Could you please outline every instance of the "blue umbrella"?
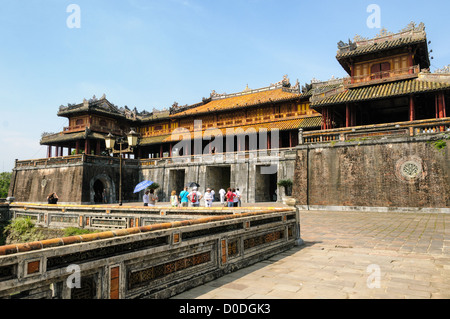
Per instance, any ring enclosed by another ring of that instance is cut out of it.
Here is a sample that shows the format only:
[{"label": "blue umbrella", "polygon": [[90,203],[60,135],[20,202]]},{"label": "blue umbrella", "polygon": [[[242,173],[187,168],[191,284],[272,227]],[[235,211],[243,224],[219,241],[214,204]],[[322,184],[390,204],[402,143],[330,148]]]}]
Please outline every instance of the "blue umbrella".
[{"label": "blue umbrella", "polygon": [[146,188],[152,184],[154,183],[151,181],[146,180],[146,181],[141,182],[135,186],[134,193],[136,193]]}]

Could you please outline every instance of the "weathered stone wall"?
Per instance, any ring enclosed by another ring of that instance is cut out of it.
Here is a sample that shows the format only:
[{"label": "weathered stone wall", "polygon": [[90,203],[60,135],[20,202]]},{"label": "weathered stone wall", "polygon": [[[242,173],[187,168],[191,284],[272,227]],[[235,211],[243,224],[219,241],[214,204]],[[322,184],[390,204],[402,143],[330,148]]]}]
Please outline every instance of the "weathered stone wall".
[{"label": "weathered stone wall", "polygon": [[9,195],[14,197],[15,201],[24,202],[29,202],[46,203],[48,194],[54,192],[58,194],[59,202],[72,203],[78,203],[82,202],[83,176],[83,166],[78,164],[76,165],[40,167],[17,169],[13,172]]},{"label": "weathered stone wall", "polygon": [[[208,187],[214,187],[218,198],[220,188],[234,187],[239,189],[242,195],[241,202],[246,203],[253,203],[260,200],[268,200],[270,196],[262,197],[257,194],[268,195],[270,189],[273,193],[277,187],[276,182],[281,179],[293,178],[295,159],[295,150],[284,150],[273,154],[244,154],[240,157],[218,161],[208,161],[200,156],[185,162],[177,162],[170,159],[157,160],[149,165],[144,165],[145,161],[132,160],[128,159],[123,161],[122,174],[122,202],[129,202],[141,201],[143,192],[133,193],[135,185],[144,180],[150,180],[157,183],[161,186],[157,191],[160,202],[169,202],[170,194],[174,188],[178,193],[182,190],[181,186],[194,182],[201,184],[199,190],[203,195]],[[69,157],[24,161],[17,164],[14,170],[9,194],[19,202],[28,202],[45,203],[47,195],[52,192],[56,192],[60,198],[58,203],[91,204],[98,202],[98,195],[95,191],[95,182],[101,183],[101,189],[105,189],[106,203],[117,203],[119,199],[120,164],[118,158],[94,156],[73,156]],[[263,175],[264,170],[274,174]],[[273,169],[267,169],[269,165],[273,165]],[[270,182],[271,186],[266,185]]]},{"label": "weathered stone wall", "polygon": [[[119,198],[119,183],[120,179],[119,160],[115,158],[88,156],[78,157],[73,157],[31,161],[25,165],[17,165],[13,171],[9,194],[17,202],[25,202],[46,203],[48,194],[56,192],[59,198],[58,203],[91,204],[95,202],[95,189],[94,185],[96,181],[100,181],[106,191],[107,203],[117,203]],[[123,202],[139,200],[139,195],[133,193],[135,185],[139,183],[140,179],[138,162],[133,160],[123,161],[122,174],[122,198]]]},{"label": "weathered stone wall", "polygon": [[434,137],[383,139],[308,145],[298,147],[295,173],[294,194],[298,205],[323,206],[404,207],[421,207],[446,208],[450,207],[450,160],[448,149],[450,145],[440,150],[433,143],[438,139],[446,136]]},{"label": "weathered stone wall", "polygon": [[[208,187],[213,187],[218,199],[220,187],[224,187],[225,191],[227,187],[238,188],[242,196],[241,201],[244,203],[253,203],[268,198],[260,198],[256,194],[268,193],[268,187],[267,183],[262,181],[268,181],[271,174],[261,174],[261,172],[270,173],[274,173],[273,187],[276,189],[276,181],[283,179],[293,179],[295,163],[295,151],[284,150],[273,156],[238,158],[234,161],[213,162],[201,161],[202,160],[182,163],[160,161],[155,165],[141,166],[140,171],[141,180],[150,180],[156,182],[162,186],[158,191],[159,201],[169,201],[171,191],[173,190],[174,182],[171,176],[175,175],[172,171],[184,171],[184,181],[185,185],[191,182],[195,182],[200,184],[199,190],[203,195]],[[267,168],[273,164],[273,169]],[[142,192],[139,197],[142,198]],[[175,189],[179,193],[179,189]]]}]

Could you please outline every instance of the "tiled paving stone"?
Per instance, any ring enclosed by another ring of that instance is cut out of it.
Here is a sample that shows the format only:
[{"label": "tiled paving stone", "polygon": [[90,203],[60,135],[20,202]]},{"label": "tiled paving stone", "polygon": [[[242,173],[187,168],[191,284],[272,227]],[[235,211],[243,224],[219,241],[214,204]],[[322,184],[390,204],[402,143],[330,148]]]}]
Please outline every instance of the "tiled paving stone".
[{"label": "tiled paving stone", "polygon": [[308,298],[359,299],[363,298],[408,299],[450,298],[450,214],[415,213],[343,212],[319,211],[301,211],[301,232],[304,245],[279,254],[267,260],[176,296],[174,298],[191,299],[195,298],[228,299],[304,299]]}]

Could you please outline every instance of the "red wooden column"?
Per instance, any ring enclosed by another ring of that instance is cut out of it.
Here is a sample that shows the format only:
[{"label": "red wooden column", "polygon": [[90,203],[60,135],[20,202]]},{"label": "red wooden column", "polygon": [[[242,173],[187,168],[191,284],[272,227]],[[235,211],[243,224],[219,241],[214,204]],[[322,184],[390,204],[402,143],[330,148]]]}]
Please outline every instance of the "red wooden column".
[{"label": "red wooden column", "polygon": [[330,129],[332,128],[331,121],[330,109],[327,107],[325,108],[323,108],[322,118],[323,120],[322,129],[325,130]]},{"label": "red wooden column", "polygon": [[355,106],[350,106],[351,118],[350,117],[351,121],[351,126],[356,126],[356,117]]},{"label": "red wooden column", "polygon": [[52,157],[52,146],[50,145],[48,145],[47,152],[47,157],[50,158]]},{"label": "red wooden column", "polygon": [[444,116],[443,99],[443,94],[441,93],[439,93],[438,98],[438,110],[439,118],[442,118],[446,116]]},{"label": "red wooden column", "polygon": [[79,154],[80,146],[80,142],[78,139],[76,142],[76,148],[75,146],[76,151],[76,155]]},{"label": "red wooden column", "polygon": [[410,53],[408,57],[409,62],[409,66],[410,68],[408,72],[409,74],[413,74],[413,68],[412,70],[413,64],[413,60],[412,53]]},{"label": "red wooden column", "polygon": [[160,144],[160,158],[164,157],[163,156],[163,146],[164,145]]},{"label": "red wooden column", "polygon": [[346,127],[349,127],[350,125],[350,107],[348,103],[346,103]]},{"label": "red wooden column", "polygon": [[446,117],[446,111],[445,96],[444,92],[443,91],[441,94],[442,105],[443,117]]},{"label": "red wooden column", "polygon": [[100,140],[97,140],[96,143],[96,154],[94,155],[100,155],[101,151],[101,149]]},{"label": "red wooden column", "polygon": [[90,153],[90,145],[89,140],[86,139],[85,142],[85,155],[89,155]]},{"label": "red wooden column", "polygon": [[[445,106],[445,97],[443,92],[441,92],[437,94],[437,101],[438,107],[437,105],[438,113],[438,117],[441,118],[442,118],[446,117]],[[444,126],[440,126],[440,132],[445,131],[445,127]]]},{"label": "red wooden column", "polygon": [[412,95],[410,95],[409,100],[409,121],[414,121],[415,119],[415,111],[414,96]]}]

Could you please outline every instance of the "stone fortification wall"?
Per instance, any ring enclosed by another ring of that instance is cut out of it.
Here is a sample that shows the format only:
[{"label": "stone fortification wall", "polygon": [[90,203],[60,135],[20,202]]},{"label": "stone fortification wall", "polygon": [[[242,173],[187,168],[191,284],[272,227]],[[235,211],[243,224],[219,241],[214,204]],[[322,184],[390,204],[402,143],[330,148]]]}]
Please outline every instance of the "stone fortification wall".
[{"label": "stone fortification wall", "polygon": [[231,155],[231,160],[225,157],[213,161],[198,157],[189,158],[178,162],[172,159],[152,161],[150,166],[143,160],[140,171],[141,180],[150,180],[155,181],[162,186],[158,191],[159,201],[168,201],[172,190],[178,193],[182,190],[182,186],[194,182],[200,184],[199,190],[203,195],[208,187],[214,189],[218,200],[218,193],[221,187],[225,190],[229,187],[238,188],[242,196],[240,200],[244,203],[253,203],[263,201],[273,201],[271,194],[277,188],[276,181],[283,179],[293,179],[296,156],[295,150],[284,149],[279,151],[264,151]]},{"label": "stone fortification wall", "polygon": [[14,170],[10,187],[9,195],[14,197],[15,201],[26,202],[46,203],[48,194],[56,192],[61,202],[72,203],[82,202],[82,190],[83,168],[82,164],[74,166],[36,167],[23,168]]},{"label": "stone fortification wall", "polygon": [[297,200],[297,204],[305,208],[336,207],[343,210],[347,207],[410,208],[422,209],[427,208],[446,210],[450,207],[450,164],[448,135],[441,134],[431,137],[409,137],[325,143],[299,146],[297,150],[297,156],[295,173],[294,194]]},{"label": "stone fortification wall", "polygon": [[[48,194],[56,192],[59,198],[58,203],[71,204],[92,204],[98,202],[98,194],[96,194],[96,183],[100,183],[101,188],[105,190],[106,203],[117,203],[119,199],[120,164],[118,158],[93,156],[76,155],[72,156],[24,161],[17,162],[12,175],[9,194],[17,202],[23,202],[46,203]],[[139,181],[139,166],[137,160],[125,160],[122,165],[122,202],[136,201],[140,198],[138,194],[133,194],[134,187]]]}]

